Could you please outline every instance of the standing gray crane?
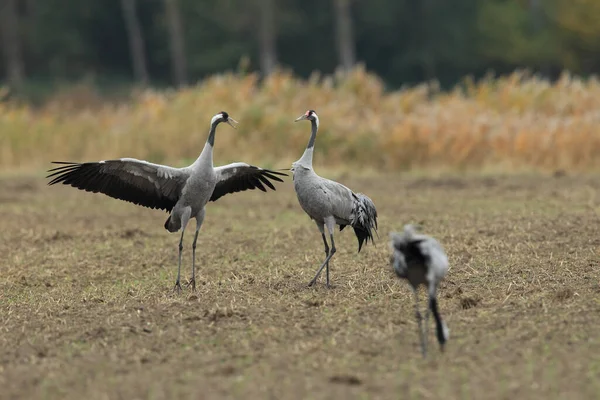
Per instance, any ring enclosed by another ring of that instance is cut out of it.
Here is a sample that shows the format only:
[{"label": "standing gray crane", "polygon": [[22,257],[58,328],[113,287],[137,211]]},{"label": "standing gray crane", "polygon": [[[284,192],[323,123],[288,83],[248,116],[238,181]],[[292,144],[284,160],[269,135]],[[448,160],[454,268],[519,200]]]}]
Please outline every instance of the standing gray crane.
[{"label": "standing gray crane", "polygon": [[[348,225],[352,226],[358,240],[358,253],[360,251],[364,242],[373,241],[372,229],[377,233],[377,212],[374,204],[370,198],[361,193],[355,193],[345,186],[337,182],[320,177],[314,171],[312,166],[313,152],[319,123],[319,119],[314,110],[309,110],[294,121],[308,120],[311,122],[312,130],[308,145],[301,158],[292,164],[292,168],[294,185],[298,200],[302,208],[316,224],[321,233],[325,249],[326,257],[313,279],[309,282],[309,286],[313,286],[322,271],[326,266],[326,286],[330,288],[329,269],[329,262],[336,251],[334,239],[334,229],[336,224],[340,226],[340,232]],[[331,251],[328,245],[324,229],[325,225],[329,233],[331,242]]]},{"label": "standing gray crane", "polygon": [[[391,233],[391,248],[393,252],[390,260],[396,274],[399,278],[408,280],[414,293],[416,314],[419,330],[422,354],[426,357],[427,347],[427,339],[429,311],[433,313],[435,321],[437,338],[443,352],[444,346],[449,337],[449,331],[438,311],[436,296],[438,285],[448,272],[448,259],[442,247],[437,240],[429,236],[416,233],[414,225],[405,225],[402,233]],[[426,285],[428,292],[429,302],[425,317],[425,328],[423,331],[422,316],[419,310],[418,285]]]},{"label": "standing gray crane", "polygon": [[205,216],[205,206],[210,201],[215,201],[224,195],[256,188],[266,192],[265,185],[275,191],[275,188],[269,180],[284,182],[277,175],[287,176],[287,174],[264,169],[240,162],[214,168],[213,163],[213,151],[216,128],[219,123],[224,122],[235,128],[236,121],[229,117],[227,112],[222,111],[212,118],[208,138],[202,152],[193,164],[184,168],[175,168],[130,158],[83,163],[63,162],[52,162],[63,165],[49,170],[50,185],[61,183],[94,193],[100,192],[111,197],[154,209],[163,209],[171,214],[163,226],[170,232],[176,232],[181,228],[181,237],[179,243],[178,272],[174,290],[181,291],[180,275],[184,233],[190,218],[196,218],[196,228],[192,248],[192,277],[189,283],[195,290],[195,254],[198,235]]}]

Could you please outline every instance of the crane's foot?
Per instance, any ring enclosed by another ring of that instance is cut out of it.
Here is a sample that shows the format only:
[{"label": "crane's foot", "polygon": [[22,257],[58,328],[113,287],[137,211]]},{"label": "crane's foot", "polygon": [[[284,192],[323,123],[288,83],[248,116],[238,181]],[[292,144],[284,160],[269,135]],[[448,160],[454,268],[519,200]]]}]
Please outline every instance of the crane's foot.
[{"label": "crane's foot", "polygon": [[180,294],[182,290],[182,288],[181,284],[179,280],[177,280],[174,286],[173,292],[177,292],[177,294]]},{"label": "crane's foot", "polygon": [[196,282],[194,277],[192,277],[188,282],[186,286],[188,287],[192,286],[191,287],[194,292],[196,288]]},{"label": "crane's foot", "polygon": [[[308,287],[311,287],[315,285],[317,280],[315,279],[314,279],[309,282]],[[327,284],[325,285],[327,289],[332,289],[334,286],[329,283],[325,283]]]}]

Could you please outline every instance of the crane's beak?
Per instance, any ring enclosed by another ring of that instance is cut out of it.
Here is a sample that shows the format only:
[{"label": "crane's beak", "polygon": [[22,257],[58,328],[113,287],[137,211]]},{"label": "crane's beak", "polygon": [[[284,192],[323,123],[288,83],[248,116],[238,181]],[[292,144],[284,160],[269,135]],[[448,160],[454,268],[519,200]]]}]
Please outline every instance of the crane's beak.
[{"label": "crane's beak", "polygon": [[238,129],[236,127],[238,123],[237,121],[230,117],[229,117],[226,122],[228,124],[234,128],[234,129]]},{"label": "crane's beak", "polygon": [[306,114],[304,114],[302,115],[296,119],[295,120],[294,122],[297,122],[302,120],[306,120],[307,118]]}]

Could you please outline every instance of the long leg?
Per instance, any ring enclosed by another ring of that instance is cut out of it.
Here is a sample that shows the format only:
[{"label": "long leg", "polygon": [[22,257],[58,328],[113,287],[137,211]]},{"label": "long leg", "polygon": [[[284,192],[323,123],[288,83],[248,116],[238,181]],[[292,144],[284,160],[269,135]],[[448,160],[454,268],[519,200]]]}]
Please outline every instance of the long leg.
[{"label": "long leg", "polygon": [[425,311],[424,322],[424,334],[425,340],[428,344],[429,332],[428,334],[429,322],[430,312],[429,301],[428,303]]},{"label": "long leg", "polygon": [[[325,249],[325,252],[326,260],[329,255],[329,248],[325,235],[325,230],[324,225],[322,222],[316,221],[315,222],[322,236],[323,241]],[[312,286],[316,281],[316,276],[309,284],[309,286]]]},{"label": "long leg", "polygon": [[195,268],[196,248],[197,240],[200,228],[201,228],[205,215],[205,209],[203,208],[200,213],[196,217],[196,227],[195,234],[192,246],[192,276],[188,284],[192,286],[192,290],[195,290],[196,286],[195,275]]},{"label": "long leg", "polygon": [[[330,250],[327,242],[326,237],[324,232],[322,232],[322,238],[324,243],[326,258],[326,260],[329,255]],[[326,284],[328,288],[329,286],[329,263],[327,260],[326,267]]]},{"label": "long leg", "polygon": [[[329,267],[328,263],[336,251],[333,235],[335,224],[335,220],[331,219],[326,220],[326,225],[330,235],[331,244],[332,246],[325,260],[317,272],[315,276],[308,285],[310,286],[314,285],[320,274],[325,267],[327,267],[327,287],[330,288],[329,279]],[[324,232],[322,233],[325,244],[326,242]]]},{"label": "long leg", "polygon": [[[324,224],[320,221],[315,220],[315,222],[322,236],[324,242],[325,248],[325,256],[326,260],[329,254],[329,247],[326,240],[325,235]],[[319,274],[317,274],[309,283],[309,287],[315,284],[316,280]]]},{"label": "long leg", "polygon": [[178,264],[178,269],[177,278],[175,283],[174,290],[180,293],[182,289],[181,286],[180,280],[181,272],[182,255],[183,245],[183,240],[185,229],[182,229],[181,235],[179,243]]},{"label": "long leg", "polygon": [[[329,261],[335,252],[335,247],[333,243],[333,235],[331,235],[332,243],[332,247],[329,254],[318,270],[316,274],[312,280],[310,281],[308,286],[311,286],[315,284],[319,276],[323,269],[327,266]],[[329,288],[329,281],[327,281],[327,285]]]},{"label": "long leg", "polygon": [[[335,244],[333,234],[334,234],[335,226],[335,220],[334,218],[330,218],[325,221],[326,223],[327,230],[329,231],[330,235],[331,243],[332,247],[331,248],[330,254],[331,258],[335,253],[336,251]],[[330,288],[329,269],[329,262],[327,262],[326,267],[326,284],[327,288]]]},{"label": "long leg", "polygon": [[442,319],[439,313],[437,304],[436,293],[436,285],[433,283],[431,283],[429,289],[429,307],[433,314],[436,326],[436,334],[440,347],[443,352],[445,344],[449,337],[449,331],[446,325]]},{"label": "long leg", "polygon": [[180,293],[182,289],[180,281],[181,273],[182,252],[183,248],[183,239],[186,227],[190,217],[191,212],[191,208],[187,207],[183,212],[181,218],[181,235],[179,245],[178,266],[178,270],[177,277],[175,285],[174,290]]},{"label": "long leg", "polygon": [[427,278],[428,284],[428,304],[425,313],[425,336],[428,340],[429,337],[428,332],[430,312],[431,310],[431,298],[435,298],[437,289],[435,283],[434,277],[432,274],[428,274]]},{"label": "long leg", "polygon": [[426,356],[427,348],[427,341],[426,343],[427,338],[423,330],[423,325],[422,316],[419,310],[419,306],[418,287],[414,287],[410,286],[412,287],[415,299],[415,314],[417,319],[420,339],[421,349],[424,358]]}]

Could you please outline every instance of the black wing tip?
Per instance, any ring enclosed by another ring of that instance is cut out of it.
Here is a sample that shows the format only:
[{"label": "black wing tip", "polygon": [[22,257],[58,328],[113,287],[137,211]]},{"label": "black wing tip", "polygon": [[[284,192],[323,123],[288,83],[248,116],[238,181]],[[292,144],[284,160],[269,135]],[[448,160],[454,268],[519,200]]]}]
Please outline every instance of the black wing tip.
[{"label": "black wing tip", "polygon": [[277,176],[288,176],[287,174],[251,165],[249,167],[252,171],[252,173],[245,176],[241,176],[232,180],[238,182],[227,183],[227,180],[221,182],[222,187],[220,188],[218,183],[213,192],[209,200],[210,201],[215,201],[228,194],[249,190],[259,189],[261,191],[266,193],[270,189],[276,192],[276,188],[271,181],[280,182],[285,182]]},{"label": "black wing tip", "polygon": [[286,173],[280,172],[277,171],[289,171],[289,169],[279,169],[277,170],[263,169],[263,171],[268,173],[283,176],[290,176]]},{"label": "black wing tip", "polygon": [[275,190],[276,190],[274,185],[273,184],[266,176],[262,175],[261,174],[258,178],[258,180],[269,187],[270,189]]},{"label": "black wing tip", "polygon": [[120,176],[103,173],[101,166],[104,162],[103,161],[78,163],[74,162],[52,161],[53,164],[59,164],[59,166],[48,171],[49,173],[46,178],[52,178],[48,183],[49,186],[61,183],[87,192],[98,193],[102,193],[112,198],[124,201],[148,208],[153,209],[160,209],[171,212],[176,202],[172,197],[162,194],[157,197],[152,195],[152,191],[144,188],[127,182],[126,180],[121,180]]},{"label": "black wing tip", "polygon": [[44,178],[54,178],[47,185],[52,185],[60,183],[70,176],[69,175],[79,169],[84,164],[72,162],[56,161],[52,161],[50,163],[60,165],[45,171],[49,174]]},{"label": "black wing tip", "polygon": [[[267,190],[261,182],[260,179],[258,179],[254,182],[252,182],[252,185],[260,190],[264,192],[267,192]],[[251,187],[250,189],[252,189]]]},{"label": "black wing tip", "polygon": [[81,165],[82,164],[77,163],[67,162],[62,162],[52,161],[51,164],[59,165],[48,170],[47,172],[48,172],[65,169],[65,168],[69,168]]},{"label": "black wing tip", "polygon": [[53,177],[59,174],[58,178],[64,175],[61,174],[68,174],[77,170],[85,164],[73,162],[51,161],[51,163],[59,166],[49,169],[46,172],[49,174],[45,177],[47,178]]},{"label": "black wing tip", "polygon": [[265,176],[274,181],[280,182],[282,183],[285,182],[281,179],[277,177],[266,175]]},{"label": "black wing tip", "polygon": [[261,175],[270,179],[274,181],[280,182],[284,182],[282,179],[277,176],[273,175],[272,176],[272,171],[270,171],[264,170]]}]

